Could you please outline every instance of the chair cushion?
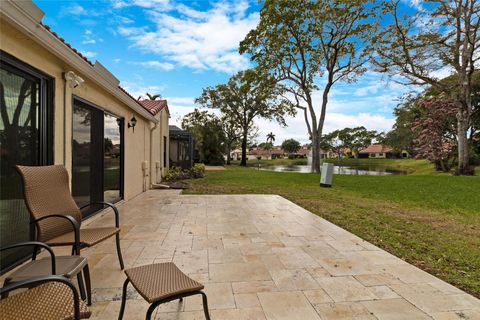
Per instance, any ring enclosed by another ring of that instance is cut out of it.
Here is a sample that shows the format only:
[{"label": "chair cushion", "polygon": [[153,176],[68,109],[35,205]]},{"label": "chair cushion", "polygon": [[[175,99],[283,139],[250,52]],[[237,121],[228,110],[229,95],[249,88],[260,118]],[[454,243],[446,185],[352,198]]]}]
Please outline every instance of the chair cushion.
[{"label": "chair cushion", "polygon": [[[10,295],[8,298],[0,300],[0,312],[2,320],[69,320],[74,318],[74,311],[73,295],[71,290],[67,285],[57,282],[49,282],[33,288],[19,293]],[[90,317],[91,313],[86,304],[80,300],[80,315],[82,319],[86,319]]]},{"label": "chair cushion", "polygon": [[[5,281],[16,282],[29,279],[35,277],[52,275],[51,260],[50,256],[36,260],[30,261],[22,266],[6,277]],[[56,275],[60,275],[71,278],[79,273],[84,268],[87,263],[87,259],[80,256],[55,256],[56,266]]]},{"label": "chair cushion", "polygon": [[204,288],[203,285],[190,278],[177,268],[175,264],[171,262],[166,263],[152,264],[133,268],[125,270],[126,275],[141,296],[150,303],[153,303],[178,294],[190,292],[198,291]]},{"label": "chair cushion", "polygon": [[[120,232],[120,228],[110,227],[103,228],[92,228],[80,229],[80,242],[85,245],[89,247],[94,245]],[[74,232],[70,232],[54,238],[46,242],[49,245],[53,246],[74,245]]]}]

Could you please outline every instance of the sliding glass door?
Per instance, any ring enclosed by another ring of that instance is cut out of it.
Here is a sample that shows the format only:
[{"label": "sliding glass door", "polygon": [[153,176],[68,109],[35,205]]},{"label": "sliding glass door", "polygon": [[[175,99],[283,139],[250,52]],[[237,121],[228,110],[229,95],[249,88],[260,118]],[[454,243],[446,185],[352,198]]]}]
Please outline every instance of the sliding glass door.
[{"label": "sliding glass door", "polygon": [[[123,198],[122,178],[123,166],[123,119],[105,112],[80,99],[75,99],[73,109],[72,158],[72,193],[76,202],[80,206],[99,201],[115,202]],[[102,207],[97,205],[90,207],[83,211],[84,216],[90,215]]]},{"label": "sliding glass door", "polygon": [[[0,68],[0,168],[1,175],[0,186],[0,247],[32,239],[33,235],[28,211],[24,203],[21,179],[15,169],[15,165],[43,165],[52,163],[51,134],[52,130],[51,111],[51,80],[40,73],[3,52],[0,52],[1,61]],[[0,253],[1,270],[7,269],[26,256],[28,250],[13,250]]]},{"label": "sliding glass door", "polygon": [[103,197],[104,201],[109,202],[118,202],[122,197],[122,170],[123,166],[122,162],[123,158],[123,145],[122,143],[123,139],[121,127],[123,129],[123,119],[117,117],[107,113],[104,113],[104,145],[103,170],[104,174]]}]

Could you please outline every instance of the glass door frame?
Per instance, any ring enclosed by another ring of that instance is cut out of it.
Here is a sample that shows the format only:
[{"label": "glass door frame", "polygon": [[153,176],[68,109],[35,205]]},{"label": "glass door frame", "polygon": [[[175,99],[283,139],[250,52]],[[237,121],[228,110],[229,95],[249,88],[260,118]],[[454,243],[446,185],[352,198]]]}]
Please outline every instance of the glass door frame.
[{"label": "glass door frame", "polygon": [[[74,129],[73,116],[73,111],[74,105],[79,105],[80,107],[88,109],[101,116],[101,122],[99,117],[96,122],[97,128],[94,128],[93,134],[101,134],[101,139],[102,143],[97,146],[97,154],[101,154],[101,158],[96,159],[96,165],[94,164],[91,169],[98,180],[95,188],[97,192],[96,197],[101,195],[101,199],[90,199],[90,202],[100,201],[104,201],[104,173],[105,175],[104,160],[105,145],[104,136],[105,138],[104,129],[104,120],[105,114],[115,117],[120,120],[119,126],[120,136],[120,187],[119,194],[120,196],[117,202],[124,199],[124,138],[124,118],[118,115],[76,95],[72,95],[71,139],[71,145],[72,155],[71,159],[72,165],[72,178],[73,176],[73,133]],[[93,215],[104,207],[101,206],[90,206],[83,210],[81,215],[85,218]],[[73,178],[72,180],[72,191],[73,189]],[[90,182],[93,186],[94,182],[90,181]],[[100,145],[101,147],[101,153],[100,150]]]},{"label": "glass door frame", "polygon": [[[55,78],[48,75],[37,69],[25,62],[20,60],[0,49],[0,64],[1,68],[7,71],[26,79],[33,79],[39,83],[38,92],[39,92],[38,111],[38,148],[35,163],[29,165],[52,165],[54,161],[54,108]],[[31,257],[31,249],[21,249],[13,250],[7,254],[16,256],[9,264],[0,266],[0,274],[3,274],[19,265]],[[29,223],[28,227],[29,239],[23,239],[26,241],[35,239],[35,226]],[[7,244],[0,244],[4,246]],[[0,186],[3,188],[6,186]]]},{"label": "glass door frame", "polygon": [[12,70],[11,72],[16,73],[29,78],[36,78],[40,81],[40,85],[39,89],[40,93],[39,108],[39,153],[37,161],[38,161],[39,165],[49,165],[53,164],[53,146],[54,138],[53,134],[54,130],[54,123],[53,119],[54,113],[54,99],[55,79],[47,75],[33,67],[0,49],[0,63],[3,69]]}]

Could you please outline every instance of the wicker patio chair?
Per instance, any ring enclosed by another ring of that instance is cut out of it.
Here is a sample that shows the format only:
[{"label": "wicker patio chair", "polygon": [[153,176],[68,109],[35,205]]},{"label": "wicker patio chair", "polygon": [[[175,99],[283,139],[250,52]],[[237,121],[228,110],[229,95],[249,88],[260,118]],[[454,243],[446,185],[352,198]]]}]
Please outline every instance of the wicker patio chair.
[{"label": "wicker patio chair", "polygon": [[61,276],[45,276],[9,284],[0,289],[1,296],[7,295],[10,291],[22,288],[30,288],[30,289],[19,293],[10,295],[6,298],[0,300],[0,318],[3,320],[71,320],[86,319],[90,317],[91,313],[85,303],[79,299],[78,291],[69,280]]},{"label": "wicker patio chair", "polygon": [[140,266],[125,270],[127,278],[124,283],[123,288],[121,306],[118,319],[122,320],[125,308],[126,301],[127,287],[130,282],[137,291],[147,302],[151,304],[147,310],[146,319],[150,320],[153,312],[160,304],[179,299],[182,301],[184,297],[200,294],[202,297],[204,313],[207,320],[210,320],[207,301],[207,297],[202,290],[204,287],[203,285],[190,278],[177,268],[175,264],[171,262],[161,263]]},{"label": "wicker patio chair", "polygon": [[[8,284],[19,282],[34,278],[51,275],[60,275],[70,280],[75,276],[77,276],[82,299],[87,299],[88,305],[91,305],[91,287],[88,263],[86,258],[79,256],[56,256],[49,246],[43,243],[35,241],[28,242],[24,242],[0,248],[1,251],[22,247],[31,247],[35,250],[40,247],[46,250],[51,256],[32,260],[24,264],[11,273],[6,276],[4,280],[4,287]],[[86,295],[81,274],[83,272],[86,288]],[[2,298],[6,297],[6,293]]]},{"label": "wicker patio chair", "polygon": [[[68,172],[63,165],[41,166],[20,166],[15,166],[23,179],[25,201],[32,218],[32,223],[36,223],[37,240],[46,243],[51,246],[72,246],[72,254],[80,255],[80,248],[93,246],[115,235],[118,259],[122,270],[124,269],[124,265],[120,247],[120,241],[119,212],[113,204],[105,202],[97,202],[86,205],[79,208],[70,193]],[[99,204],[112,208],[115,216],[115,227],[92,228],[80,229],[82,220],[81,209],[95,204]]]}]

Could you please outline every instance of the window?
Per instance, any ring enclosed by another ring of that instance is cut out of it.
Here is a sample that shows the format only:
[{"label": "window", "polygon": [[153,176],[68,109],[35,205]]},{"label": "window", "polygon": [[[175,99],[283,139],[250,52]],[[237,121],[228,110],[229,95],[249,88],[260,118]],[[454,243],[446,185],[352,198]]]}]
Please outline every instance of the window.
[{"label": "window", "polygon": [[[33,239],[33,229],[30,224],[30,216],[23,199],[23,191],[21,179],[15,168],[15,165],[45,165],[53,163],[52,142],[53,123],[52,118],[53,80],[31,67],[0,50],[0,112],[0,165],[1,169],[0,204],[0,246],[4,246]],[[0,257],[1,270],[5,270],[21,261],[32,250],[25,249],[21,250],[11,250],[3,252]]]},{"label": "window", "polygon": [[165,136],[163,136],[163,167],[166,168],[167,166],[167,137]]}]

